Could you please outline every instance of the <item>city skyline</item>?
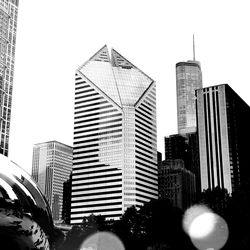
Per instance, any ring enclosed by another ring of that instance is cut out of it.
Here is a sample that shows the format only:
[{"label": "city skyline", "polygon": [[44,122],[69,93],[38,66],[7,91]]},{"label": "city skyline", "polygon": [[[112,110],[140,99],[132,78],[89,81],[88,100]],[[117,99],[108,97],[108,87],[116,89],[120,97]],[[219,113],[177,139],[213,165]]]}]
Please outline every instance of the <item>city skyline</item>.
[{"label": "city skyline", "polygon": [[[60,12],[57,8],[59,1],[45,2],[38,4],[31,1],[20,2],[18,23],[14,85],[12,121],[10,135],[10,158],[31,173],[32,149],[34,144],[42,141],[57,140],[72,146],[73,124],[73,107],[72,103],[74,92],[74,69],[78,66],[78,62],[83,60],[93,53],[104,44],[110,44],[150,75],[157,83],[158,148],[163,154],[164,136],[177,133],[175,64],[181,61],[192,60],[192,33],[196,36],[196,59],[201,62],[203,75],[203,87],[210,86],[217,84],[228,83],[248,104],[250,99],[245,78],[247,74],[247,61],[250,55],[249,38],[246,32],[248,20],[247,9],[243,1],[241,5],[231,3],[227,1],[203,3],[196,1],[183,2],[179,1],[173,4],[161,2],[157,4],[149,2],[143,2],[143,11],[139,1],[133,4],[129,1],[121,5],[113,1],[106,3],[99,3],[99,11],[95,7],[95,1],[82,4],[77,0],[74,5],[69,5],[60,1]],[[236,11],[242,13],[238,18],[232,19],[233,15]],[[129,18],[118,18],[130,12]],[[94,13],[95,19],[88,23]],[[213,20],[209,15],[213,11]],[[223,10],[227,5],[227,13]],[[41,17],[46,13],[46,19]],[[184,20],[187,25],[183,28]],[[71,19],[66,17],[73,15]],[[152,13],[154,18],[150,18]]]}]

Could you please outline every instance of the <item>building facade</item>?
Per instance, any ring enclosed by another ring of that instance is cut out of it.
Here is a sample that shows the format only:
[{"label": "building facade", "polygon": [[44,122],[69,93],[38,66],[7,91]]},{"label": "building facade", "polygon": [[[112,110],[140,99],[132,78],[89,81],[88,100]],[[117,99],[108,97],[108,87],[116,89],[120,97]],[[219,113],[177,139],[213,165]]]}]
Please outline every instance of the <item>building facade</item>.
[{"label": "building facade", "polygon": [[62,218],[63,189],[63,183],[69,179],[70,174],[72,170],[72,147],[56,141],[48,141],[50,142],[39,143],[34,145],[33,150],[32,175],[33,179],[37,182],[41,189],[44,193],[48,201],[52,211],[53,219],[56,220],[61,220]]},{"label": "building facade", "polygon": [[197,100],[197,113],[199,145],[201,172],[201,189],[212,189],[218,186],[218,187],[227,189],[230,194],[236,191],[244,184],[249,183],[250,170],[249,155],[249,150],[247,146],[250,140],[250,135],[249,131],[250,123],[248,117],[250,117],[250,107],[226,84],[196,90]]},{"label": "building facade", "polygon": [[159,199],[166,199],[170,200],[171,204],[176,207],[183,209],[185,209],[192,205],[195,201],[196,197],[196,190],[195,175],[184,167],[184,161],[180,159],[173,160],[167,160],[163,161],[159,168],[159,172],[158,176],[159,180]]},{"label": "building facade", "polygon": [[63,184],[63,198],[62,215],[62,219],[66,224],[70,224],[70,219],[71,201],[71,197],[72,179],[72,174],[71,174],[68,180],[66,180]]},{"label": "building facade", "polygon": [[164,138],[165,140],[165,159],[166,161],[177,160],[183,160],[185,169],[189,170],[193,173],[195,174],[196,184],[196,188],[197,196],[200,192],[200,173],[199,154],[199,150],[198,137],[197,132],[192,132],[194,133],[187,133],[182,135],[178,134],[172,135],[169,136]]},{"label": "building facade", "polygon": [[188,169],[195,174],[196,192],[196,197],[199,198],[199,196],[201,193],[201,185],[200,166],[199,145],[198,134],[197,130],[196,132],[186,134],[188,149],[188,161],[190,166]]},{"label": "building facade", "polygon": [[12,100],[13,79],[14,73],[15,53],[17,22],[19,0],[0,0],[0,153],[8,157],[9,143],[9,137],[10,123]]},{"label": "building facade", "polygon": [[182,135],[176,134],[175,135],[171,135],[167,137],[164,138],[165,146],[165,160],[170,160],[181,159],[183,160],[185,164],[185,168],[189,168],[189,158],[187,141],[186,137]]},{"label": "building facade", "polygon": [[195,90],[201,88],[202,88],[202,74],[200,64],[199,62],[194,60],[192,62],[191,60],[186,62],[180,62],[176,64],[176,82],[177,104],[177,114],[178,130],[178,134],[182,134],[191,133],[196,131],[196,117],[195,94]]},{"label": "building facade", "polygon": [[75,89],[74,141],[73,152],[72,192],[71,213],[71,224],[81,223],[82,217],[92,214],[101,214],[109,218],[119,218],[127,208],[133,205],[140,206],[152,199],[158,199],[157,170],[156,111],[156,87],[154,81],[112,48],[110,57],[107,46],[105,46],[100,50],[84,64],[76,70]]}]

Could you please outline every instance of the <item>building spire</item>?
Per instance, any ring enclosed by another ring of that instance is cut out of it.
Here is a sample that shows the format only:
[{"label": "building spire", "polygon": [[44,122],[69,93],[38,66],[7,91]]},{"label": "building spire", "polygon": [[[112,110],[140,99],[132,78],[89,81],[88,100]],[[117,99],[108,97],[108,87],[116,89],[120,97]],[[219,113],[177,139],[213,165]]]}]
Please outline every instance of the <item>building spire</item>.
[{"label": "building spire", "polygon": [[194,33],[193,36],[193,61],[195,61],[195,44]]}]

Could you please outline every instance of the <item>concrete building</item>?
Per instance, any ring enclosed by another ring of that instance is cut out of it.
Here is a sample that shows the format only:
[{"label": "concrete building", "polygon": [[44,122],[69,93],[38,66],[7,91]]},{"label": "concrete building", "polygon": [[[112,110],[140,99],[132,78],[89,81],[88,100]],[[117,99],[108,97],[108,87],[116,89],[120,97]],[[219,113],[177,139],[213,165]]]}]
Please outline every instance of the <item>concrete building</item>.
[{"label": "concrete building", "polygon": [[226,84],[221,85],[213,86],[197,90],[196,92],[197,98],[197,112],[198,126],[199,148],[201,171],[201,189],[212,189],[215,187],[226,188],[230,194],[238,190],[240,186],[249,182],[250,171],[249,150],[248,146],[250,139],[250,131],[249,133],[250,124],[249,120],[250,114],[250,107],[232,90],[230,86]]},{"label": "concrete building", "polygon": [[52,210],[53,220],[62,220],[62,213],[63,191],[63,183],[69,179],[70,174],[72,170],[72,147],[56,141],[48,141],[50,142],[39,143],[34,145],[33,150],[32,175],[33,178],[38,184],[44,193],[47,199]]},{"label": "concrete building", "polygon": [[12,97],[13,83],[15,56],[16,37],[17,25],[18,8],[19,2],[18,0],[0,0],[0,153],[8,157],[9,143],[10,121],[11,115]]},{"label": "concrete building", "polygon": [[159,186],[159,199],[169,199],[172,205],[181,209],[185,209],[192,205],[195,201],[196,196],[196,192],[195,175],[184,167],[184,161],[180,159],[171,160],[163,161],[159,168],[158,172]]},{"label": "concrete building", "polygon": [[156,121],[156,86],[154,81],[112,48],[110,56],[106,45],[91,58],[76,70],[75,81],[75,106],[74,129],[73,164],[72,183],[71,224],[81,223],[82,217],[92,214],[101,214],[109,218],[118,219],[129,206],[140,206],[152,199],[158,199],[157,160]]}]

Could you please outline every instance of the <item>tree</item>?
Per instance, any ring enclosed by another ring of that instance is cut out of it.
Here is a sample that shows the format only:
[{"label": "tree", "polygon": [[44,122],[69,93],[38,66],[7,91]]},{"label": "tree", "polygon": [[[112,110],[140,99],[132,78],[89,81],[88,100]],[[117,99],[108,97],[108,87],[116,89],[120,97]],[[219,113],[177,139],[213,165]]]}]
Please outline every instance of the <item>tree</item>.
[{"label": "tree", "polygon": [[89,215],[91,216],[83,217],[82,223],[78,225],[74,225],[70,231],[68,233],[65,240],[60,249],[61,250],[79,250],[82,244],[88,237],[96,232],[106,230],[106,224],[105,217],[104,217],[100,215],[95,216],[94,214]]},{"label": "tree", "polygon": [[172,206],[168,200],[155,200],[145,204],[139,209],[132,207],[128,208],[122,217],[121,220],[116,223],[116,228],[115,233],[121,238],[125,245],[126,249],[136,249],[140,250],[149,248],[154,249],[194,249],[188,237],[184,232],[182,228],[182,211],[179,209]]},{"label": "tree", "polygon": [[211,189],[204,190],[201,194],[200,199],[198,202],[203,204],[207,206],[213,210],[216,213],[224,217],[228,206],[229,205],[229,201],[231,198],[227,190],[228,189],[220,188],[218,186],[211,190]]}]

